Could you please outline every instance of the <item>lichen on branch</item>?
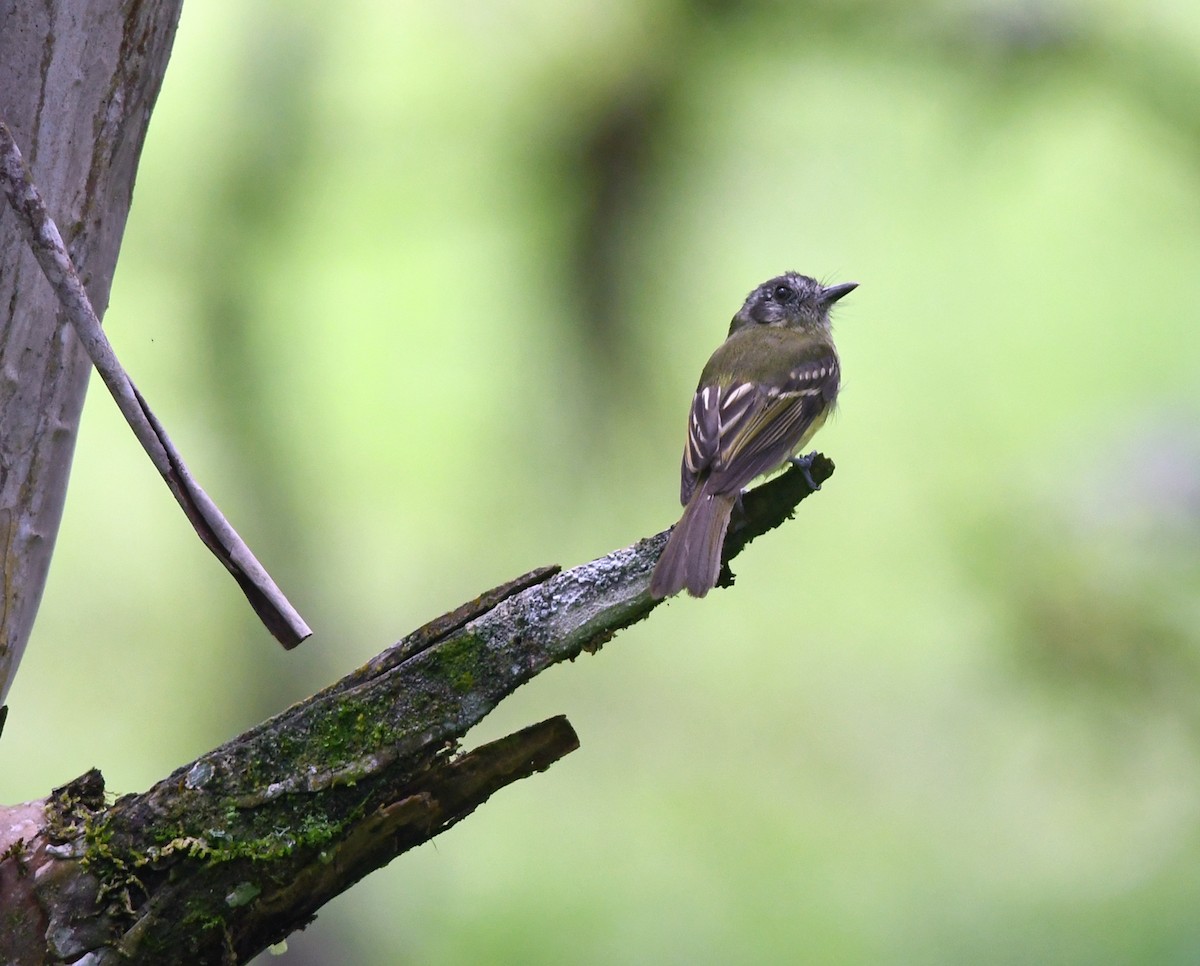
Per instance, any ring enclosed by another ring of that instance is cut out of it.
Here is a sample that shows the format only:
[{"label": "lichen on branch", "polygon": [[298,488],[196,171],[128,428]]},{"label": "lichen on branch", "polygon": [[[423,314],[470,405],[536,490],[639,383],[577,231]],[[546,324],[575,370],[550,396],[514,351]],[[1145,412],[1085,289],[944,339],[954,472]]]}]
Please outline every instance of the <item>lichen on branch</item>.
[{"label": "lichen on branch", "polygon": [[[58,952],[90,953],[92,964],[242,962],[306,924],[324,903],[391,859],[458,822],[505,785],[543,770],[579,745],[567,719],[555,717],[464,754],[459,752],[460,738],[513,690],[554,664],[597,650],[620,630],[644,618],[663,602],[649,596],[649,576],[666,539],[665,531],[572,569],[542,568],[502,585],[422,627],[344,678],[172,773],[146,792],[105,803],[98,772],[52,795],[46,826],[13,856],[0,857],[0,882],[9,862],[22,861],[30,883],[55,882],[55,894],[32,892],[47,914],[56,916]],[[791,470],[744,496],[742,517],[727,541],[723,586],[733,581],[726,565],[751,539],[780,524],[810,492],[800,470]],[[833,464],[819,456],[809,469],[818,485],[832,475]]]}]

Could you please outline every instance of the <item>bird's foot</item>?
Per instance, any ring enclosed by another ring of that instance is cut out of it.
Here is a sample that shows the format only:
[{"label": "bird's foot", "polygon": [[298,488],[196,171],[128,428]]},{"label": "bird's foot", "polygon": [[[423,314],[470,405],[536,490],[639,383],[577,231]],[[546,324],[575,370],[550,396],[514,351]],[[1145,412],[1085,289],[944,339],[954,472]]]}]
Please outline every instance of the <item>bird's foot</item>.
[{"label": "bird's foot", "polygon": [[820,485],[813,479],[811,472],[811,465],[818,452],[814,451],[802,456],[794,456],[789,458],[787,462],[801,471],[805,481],[809,487],[811,491],[815,492],[821,489]]}]

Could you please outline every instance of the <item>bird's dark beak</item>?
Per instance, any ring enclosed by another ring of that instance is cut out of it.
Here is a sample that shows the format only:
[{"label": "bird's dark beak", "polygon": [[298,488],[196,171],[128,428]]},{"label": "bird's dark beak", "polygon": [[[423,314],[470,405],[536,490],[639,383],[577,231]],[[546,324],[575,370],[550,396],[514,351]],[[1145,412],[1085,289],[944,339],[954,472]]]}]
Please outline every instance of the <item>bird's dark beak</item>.
[{"label": "bird's dark beak", "polygon": [[845,296],[858,287],[858,283],[854,282],[848,282],[826,287],[822,291],[821,302],[827,305],[835,302]]}]

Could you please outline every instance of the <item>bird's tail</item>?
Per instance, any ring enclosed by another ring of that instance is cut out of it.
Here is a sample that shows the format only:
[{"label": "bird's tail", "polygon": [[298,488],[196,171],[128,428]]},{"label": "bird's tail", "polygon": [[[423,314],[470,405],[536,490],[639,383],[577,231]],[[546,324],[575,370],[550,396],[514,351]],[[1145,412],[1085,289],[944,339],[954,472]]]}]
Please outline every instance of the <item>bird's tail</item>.
[{"label": "bird's tail", "polygon": [[721,566],[721,553],[735,498],[731,495],[709,494],[702,484],[695,492],[686,507],[681,518],[672,531],[652,575],[649,592],[656,598],[670,597],[684,588],[694,597],[704,597],[716,584]]}]

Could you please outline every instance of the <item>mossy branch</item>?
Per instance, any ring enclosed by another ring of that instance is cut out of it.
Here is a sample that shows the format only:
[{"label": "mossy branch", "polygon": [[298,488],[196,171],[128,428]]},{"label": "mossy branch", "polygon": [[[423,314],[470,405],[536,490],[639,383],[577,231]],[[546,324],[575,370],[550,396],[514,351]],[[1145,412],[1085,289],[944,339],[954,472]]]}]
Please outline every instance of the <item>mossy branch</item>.
[{"label": "mossy branch", "polygon": [[[648,595],[649,576],[667,536],[664,532],[565,572],[553,567],[537,570],[493,590],[426,625],[334,684],[174,772],[147,791],[106,804],[99,772],[90,773],[25,810],[19,838],[0,839],[0,892],[7,908],[28,913],[7,920],[22,924],[20,938],[0,924],[0,958],[18,963],[12,943],[28,940],[28,922],[37,922],[46,942],[44,962],[191,964],[241,963],[310,921],[322,904],[391,859],[461,820],[502,786],[541,771],[579,745],[566,718],[555,717],[462,755],[457,742],[506,696],[549,666],[598,649],[618,631],[644,618],[660,603]],[[759,534],[778,526],[810,492],[801,472],[794,468],[745,496],[743,518],[726,541],[727,561]],[[818,485],[833,473],[833,463],[818,455],[810,470]],[[726,565],[722,585],[733,582]]]}]

